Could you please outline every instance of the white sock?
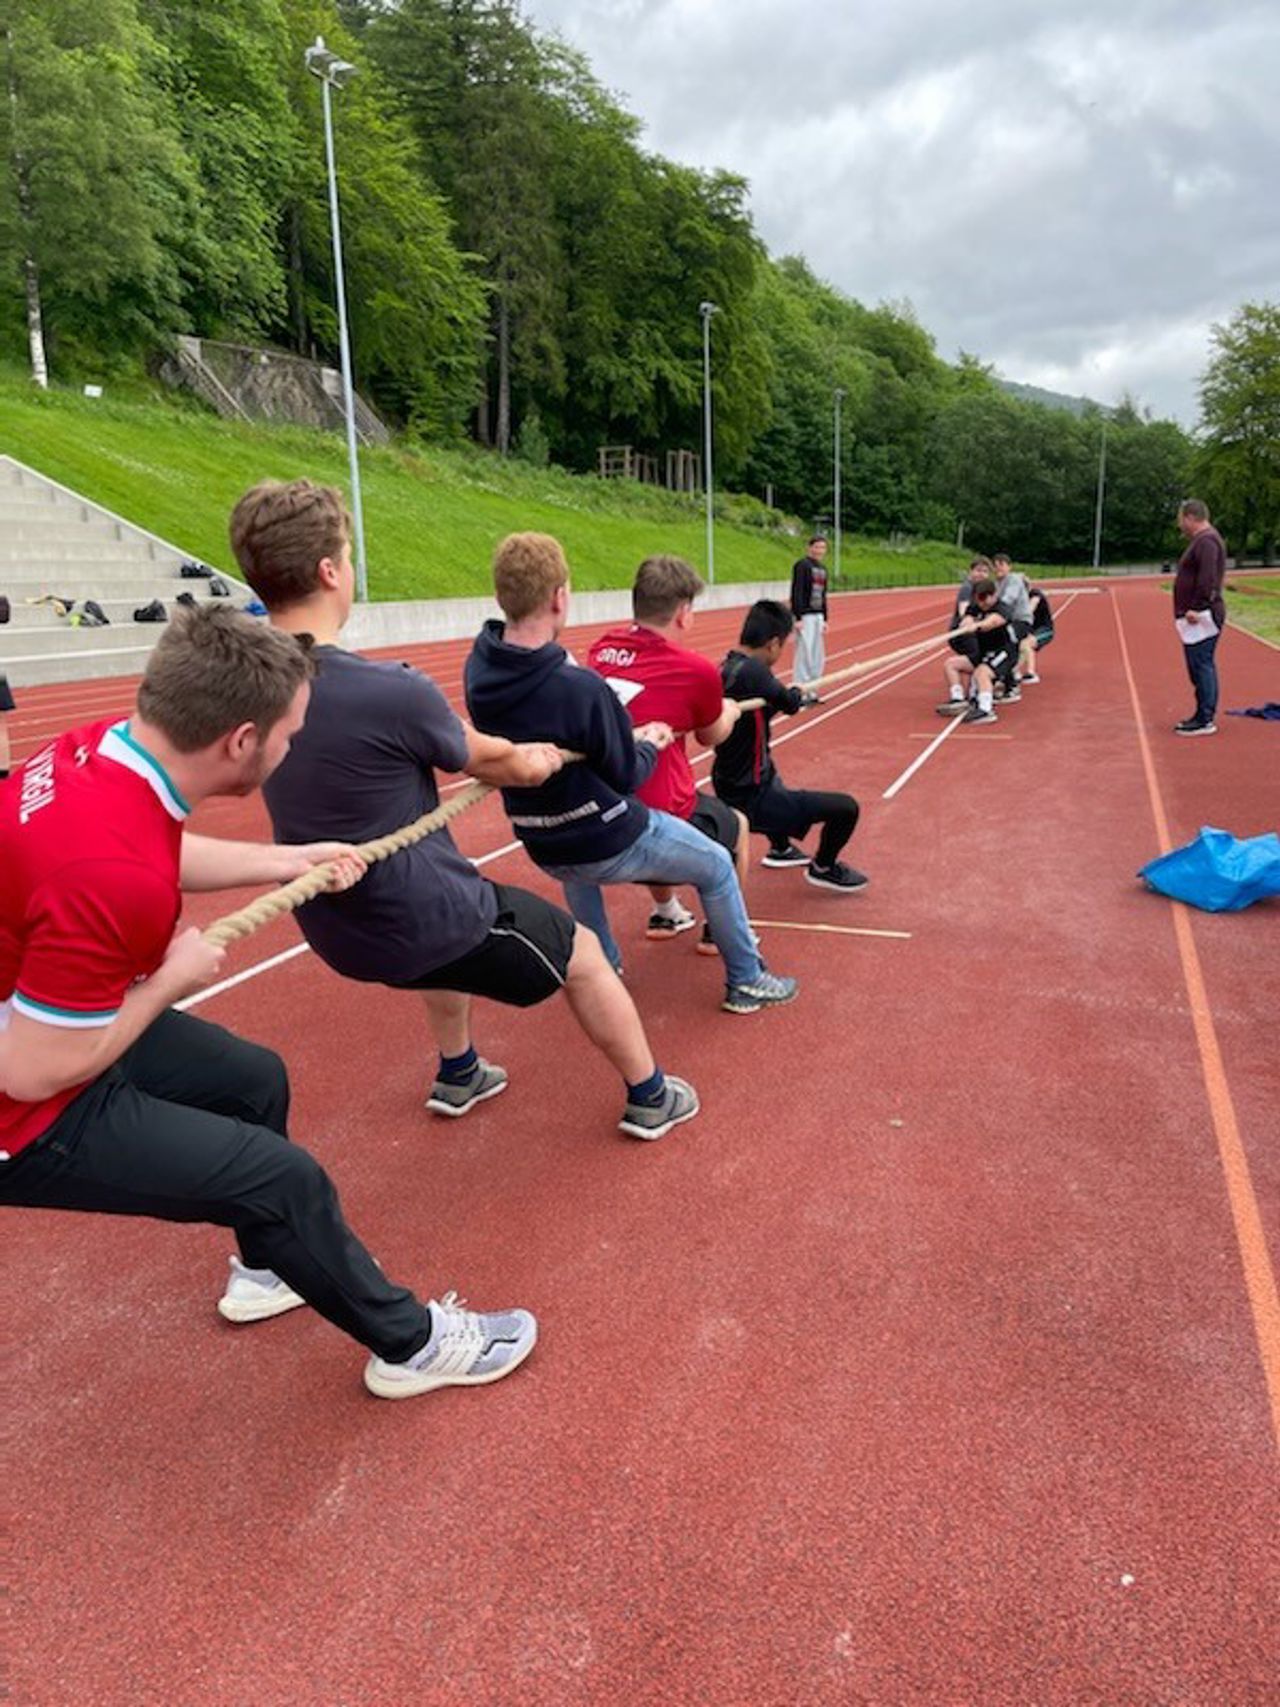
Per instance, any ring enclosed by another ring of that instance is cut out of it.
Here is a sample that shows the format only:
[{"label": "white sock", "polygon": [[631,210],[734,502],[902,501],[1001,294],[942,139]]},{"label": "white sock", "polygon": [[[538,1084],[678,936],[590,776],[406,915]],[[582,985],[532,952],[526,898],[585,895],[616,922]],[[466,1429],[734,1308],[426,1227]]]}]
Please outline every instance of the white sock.
[{"label": "white sock", "polygon": [[961,702],[964,697],[964,689],[958,684],[952,684],[949,691],[949,699],[953,702]]},{"label": "white sock", "polygon": [[993,708],[993,695],[991,690],[980,690],[977,696],[978,705],[980,710],[984,712],[990,712]]},{"label": "white sock", "polygon": [[678,919],[684,910],[677,897],[673,896],[667,900],[655,903],[653,911],[658,916],[670,920]]}]

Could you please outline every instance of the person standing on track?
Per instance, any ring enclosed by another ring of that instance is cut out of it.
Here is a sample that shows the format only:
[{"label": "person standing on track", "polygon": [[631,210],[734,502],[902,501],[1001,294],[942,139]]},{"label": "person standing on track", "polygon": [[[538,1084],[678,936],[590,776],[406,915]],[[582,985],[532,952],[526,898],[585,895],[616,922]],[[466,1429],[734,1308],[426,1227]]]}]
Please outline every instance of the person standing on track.
[{"label": "person standing on track", "polygon": [[825,665],[825,630],[828,617],[828,572],[825,565],[828,546],[824,536],[814,534],[807,543],[806,555],[793,565],[790,601],[792,615],[797,626],[794,675],[797,685],[802,687],[821,678]]},{"label": "person standing on track", "polygon": [[[745,818],[711,794],[698,792],[686,748],[685,730],[704,748],[713,748],[727,736],[738,719],[738,704],[725,698],[717,666],[682,642],[694,623],[694,600],[703,590],[702,580],[688,563],[675,555],[647,558],[638,569],[632,589],[633,623],[607,631],[590,648],[589,663],[610,685],[636,726],[658,721],[678,732],[671,744],[659,752],[653,772],[636,790],[637,797],[649,806],[686,821],[732,854],[741,884],[745,886],[748,828]],[[655,906],[645,933],[652,940],[665,940],[697,923],[668,886],[653,887]],[[717,953],[709,926],[705,926],[698,951]]]},{"label": "person standing on track", "polygon": [[[632,1137],[655,1140],[698,1113],[698,1097],[690,1085],[658,1068],[633,1002],[609,967],[595,938],[563,911],[526,889],[486,881],[443,828],[374,868],[354,892],[309,902],[298,914],[303,934],[325,963],[346,977],[419,992],[441,1057],[426,1107],[437,1115],[459,1117],[507,1088],[507,1072],[477,1055],[471,1033],[471,997],[479,996],[517,1007],[535,1006],[563,989],[577,1023],[625,1081],[626,1097],[620,1129]],[[290,755],[263,791],[279,839],[314,833],[355,841],[373,840],[435,809],[439,801],[434,770],[462,771],[494,785],[534,787],[561,769],[561,754],[546,742],[515,744],[479,734],[458,719],[435,684],[414,669],[345,652],[337,643],[354,601],[350,522],[339,492],[304,481],[264,482],[242,497],[231,518],[231,543],[247,581],[267,607],[274,627],[313,638],[316,675],[308,717]]]},{"label": "person standing on track", "polygon": [[1028,590],[1031,608],[1031,631],[1022,641],[1020,651],[1021,665],[1021,679],[1023,683],[1037,684],[1040,680],[1038,669],[1038,654],[1056,637],[1052,611],[1043,588],[1031,586]]},{"label": "person standing on track", "polygon": [[390,1280],[345,1222],[334,1187],[321,1165],[286,1137],[290,1092],[284,1063],[273,1053],[173,1007],[215,980],[226,956],[195,929],[177,929],[182,893],[288,880],[335,858],[334,888],[345,888],[364,871],[359,855],[341,843],[285,847],[209,839],[184,829],[192,809],[208,798],[249,795],[271,774],[304,721],[312,666],[305,647],[223,607],[207,606],[174,617],[151,655],[132,719],[77,727],[37,752],[0,791],[0,1204],[217,1224],[234,1229],[240,1252],[219,1309],[231,1321],[258,1320],[307,1303],[370,1351],[364,1382],[379,1397],[408,1397],[443,1385],[488,1382],[512,1371],[533,1348],[537,1323],[525,1310],[482,1315],[458,1308],[452,1294],[425,1303]]},{"label": "person standing on track", "polygon": [[[716,752],[712,780],[718,796],[746,816],[752,828],[768,837],[770,846],[761,864],[773,868],[805,866],[808,881],[820,888],[848,895],[866,887],[868,878],[838,858],[855,830],[859,815],[858,801],[846,793],[787,789],[773,764],[770,746],[772,717],[778,712],[790,714],[817,702],[814,693],[798,686],[785,687],[773,673],[793,626],[791,615],[781,602],[761,599],[750,608],[743,623],[738,648],[730,651],[720,667],[725,694],[733,700],[763,699],[764,706],[745,712]],[[818,846],[812,858],[792,842],[807,835],[816,824],[823,825]]]},{"label": "person standing on track", "polygon": [[512,825],[536,864],[563,885],[573,915],[599,937],[612,964],[620,970],[620,955],[609,926],[600,886],[620,884],[691,885],[698,890],[716,945],[725,963],[726,989],[721,1008],[731,1014],[749,1014],[793,1000],[798,981],[769,973],[760,958],[731,856],[726,849],[667,812],[652,810],[635,797],[635,790],[652,772],[659,748],[671,742],[668,725],[652,724],[633,730],[626,711],[601,677],[572,663],[558,639],[569,609],[569,571],[560,543],[548,535],[522,532],[502,541],[494,559],[494,587],[506,621],[487,622],[466,664],[465,683],[468,707],[478,727],[513,736],[537,736],[584,756],[538,787],[506,787],[504,799]]},{"label": "person standing on track", "polygon": [[1226,568],[1226,551],[1223,539],[1211,522],[1206,504],[1192,498],[1181,504],[1176,521],[1188,544],[1177,565],[1174,587],[1174,615],[1183,644],[1187,670],[1195,693],[1195,712],[1175,726],[1175,733],[1187,736],[1214,735],[1217,731],[1215,719],[1219,696],[1219,682],[1215,658],[1219,638],[1227,617],[1222,592]]}]

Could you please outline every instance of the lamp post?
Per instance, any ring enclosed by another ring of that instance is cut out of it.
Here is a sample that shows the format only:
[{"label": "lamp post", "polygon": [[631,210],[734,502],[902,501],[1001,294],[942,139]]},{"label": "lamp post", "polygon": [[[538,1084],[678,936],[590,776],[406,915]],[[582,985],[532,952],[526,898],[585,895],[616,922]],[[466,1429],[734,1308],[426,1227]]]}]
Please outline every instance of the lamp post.
[{"label": "lamp post", "polygon": [[841,559],[841,405],[847,394],[843,387],[837,386],[834,391],[834,424],[833,481],[834,555],[833,578],[838,586],[840,579]]},{"label": "lamp post", "polygon": [[703,331],[704,396],[704,483],[706,510],[706,540],[708,575],[708,584],[715,585],[713,520],[712,427],[711,374],[710,359],[710,319],[719,311],[716,304],[704,300],[699,306]]},{"label": "lamp post", "polygon": [[1106,440],[1107,424],[1104,416],[1102,422],[1096,496],[1093,553],[1093,566],[1095,570],[1100,567],[1100,559],[1106,468]]},{"label": "lamp post", "polygon": [[331,106],[331,89],[342,88],[357,68],[325,47],[323,36],[318,35],[314,44],[304,50],[304,62],[308,71],[320,80],[322,89],[330,214],[334,259],[341,370],[355,537],[356,595],[362,602],[368,598],[367,573],[349,332],[348,327]]}]

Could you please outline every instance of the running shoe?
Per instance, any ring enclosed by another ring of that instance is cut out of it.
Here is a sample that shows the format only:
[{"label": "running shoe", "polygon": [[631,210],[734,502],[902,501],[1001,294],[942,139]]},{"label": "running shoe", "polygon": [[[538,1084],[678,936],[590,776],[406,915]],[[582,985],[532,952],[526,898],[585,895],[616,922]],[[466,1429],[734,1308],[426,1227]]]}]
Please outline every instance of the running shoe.
[{"label": "running shoe", "polygon": [[305,1304],[305,1300],[269,1269],[250,1269],[235,1256],[229,1258],[231,1274],[225,1290],[217,1305],[218,1311],[226,1320],[239,1324],[264,1320],[287,1312]]},{"label": "running shoe", "polygon": [[763,969],[749,984],[731,986],[727,989],[722,1006],[723,1011],[738,1015],[750,1014],[766,1007],[782,1005],[794,999],[798,992],[798,982],[795,978],[775,975]]},{"label": "running shoe", "polygon": [[865,875],[844,863],[837,861],[825,868],[811,862],[805,880],[818,887],[845,893],[853,893],[866,887],[869,880]]},{"label": "running shoe", "polygon": [[477,1104],[504,1092],[508,1084],[508,1075],[503,1068],[479,1059],[468,1079],[456,1082],[437,1078],[425,1106],[434,1113],[454,1118],[461,1117]]},{"label": "running shoe", "polygon": [[1032,684],[1038,684],[1041,680],[1039,674],[1034,672],[1031,672],[1022,674],[1020,681],[1021,685]]},{"label": "running shoe", "polygon": [[1212,721],[1203,721],[1193,718],[1184,721],[1175,726],[1174,732],[1179,735],[1191,736],[1212,735],[1217,733],[1216,723]]},{"label": "running shoe", "polygon": [[408,1398],[448,1385],[477,1385],[493,1382],[512,1372],[531,1353],[537,1338],[537,1320],[524,1309],[480,1314],[466,1310],[452,1290],[440,1300],[430,1300],[431,1336],[426,1347],[405,1363],[392,1363],[373,1355],[364,1370],[365,1385],[374,1395],[389,1399]]},{"label": "running shoe", "polygon": [[809,865],[811,857],[791,843],[784,849],[770,848],[761,861],[762,866],[769,868],[783,868]]},{"label": "running shoe", "polygon": [[1009,704],[1020,702],[1021,697],[1020,686],[1015,686],[1006,690],[1002,697],[1002,703]]},{"label": "running shoe", "polygon": [[647,939],[656,941],[666,940],[695,927],[697,923],[695,915],[677,903],[678,909],[673,918],[656,911],[650,915],[645,932]]},{"label": "running shoe", "polygon": [[966,712],[963,720],[965,723],[984,724],[994,723],[998,721],[998,716],[994,710],[982,710],[976,703]]},{"label": "running shoe", "polygon": [[669,1074],[665,1076],[664,1093],[660,1102],[652,1105],[628,1102],[618,1129],[635,1138],[650,1140],[661,1138],[676,1125],[693,1118],[700,1111],[700,1101],[694,1088],[685,1080]]}]

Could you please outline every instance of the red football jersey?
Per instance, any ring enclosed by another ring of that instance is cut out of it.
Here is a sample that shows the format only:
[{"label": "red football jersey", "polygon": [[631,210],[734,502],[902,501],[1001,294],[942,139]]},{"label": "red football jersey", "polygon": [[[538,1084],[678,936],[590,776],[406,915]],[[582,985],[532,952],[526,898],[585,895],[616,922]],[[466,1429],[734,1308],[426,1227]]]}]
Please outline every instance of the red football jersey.
[{"label": "red football jersey", "polygon": [[[155,971],[169,946],[181,907],[179,883],[182,826],[190,810],[158,763],[131,738],[128,722],[102,723],[70,731],[30,758],[0,789],[0,1028],[7,1027],[12,1013],[60,1027],[87,1028],[110,1025],[131,985]],[[16,1101],[0,1091],[0,1156],[11,1156],[44,1132],[84,1086],[75,1086],[39,1103]]]},{"label": "red football jersey", "polygon": [[637,793],[647,805],[687,820],[696,806],[696,787],[683,735],[714,723],[721,712],[724,695],[718,669],[710,660],[637,623],[609,631],[591,646],[589,664],[606,679],[625,706],[635,726],[655,721],[667,723],[677,732],[677,740],[659,755],[654,771]]}]

